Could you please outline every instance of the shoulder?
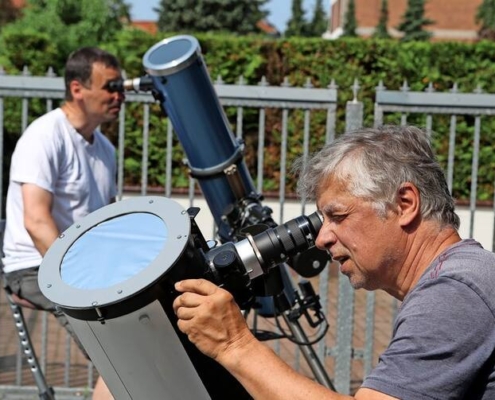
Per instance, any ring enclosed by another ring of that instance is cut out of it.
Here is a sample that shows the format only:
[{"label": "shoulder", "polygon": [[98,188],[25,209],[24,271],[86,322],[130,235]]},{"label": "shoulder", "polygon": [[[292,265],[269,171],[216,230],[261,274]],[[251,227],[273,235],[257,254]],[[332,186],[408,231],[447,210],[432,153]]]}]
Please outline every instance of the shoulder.
[{"label": "shoulder", "polygon": [[474,239],[465,240],[450,248],[436,259],[425,272],[418,283],[406,297],[401,308],[407,316],[408,310],[415,312],[421,309],[434,309],[438,307],[440,313],[458,313],[461,318],[463,313],[473,315],[477,312],[485,312],[485,318],[490,314],[495,322],[495,296],[493,296],[493,287],[495,287],[495,254],[482,248]]},{"label": "shoulder", "polygon": [[57,108],[41,116],[33,121],[27,128],[20,139],[27,140],[28,137],[30,141],[41,141],[60,138],[64,125],[64,121],[65,117],[61,109]]},{"label": "shoulder", "polygon": [[435,259],[426,270],[421,278],[419,284],[429,280],[434,280],[440,277],[450,277],[456,279],[462,279],[476,278],[481,275],[489,279],[495,279],[495,254],[483,248],[480,243],[472,239],[464,239],[448,248]]}]

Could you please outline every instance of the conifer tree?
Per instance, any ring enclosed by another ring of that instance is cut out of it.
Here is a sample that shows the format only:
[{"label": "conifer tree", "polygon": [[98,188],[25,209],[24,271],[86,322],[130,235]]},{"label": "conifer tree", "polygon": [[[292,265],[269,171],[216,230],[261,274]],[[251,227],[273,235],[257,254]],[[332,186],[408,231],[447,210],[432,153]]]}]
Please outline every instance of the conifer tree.
[{"label": "conifer tree", "polygon": [[307,36],[321,37],[323,33],[327,30],[328,24],[328,17],[323,7],[323,0],[316,0],[313,17],[307,28]]},{"label": "conifer tree", "polygon": [[375,31],[373,35],[373,37],[378,38],[390,38],[390,33],[389,35],[387,27],[388,25],[388,0],[382,0],[381,3],[380,15],[378,25],[376,26]]},{"label": "conifer tree", "polygon": [[256,24],[268,15],[267,11],[262,10],[262,6],[269,0],[160,0],[158,7],[154,9],[158,14],[158,29],[163,32],[220,32],[222,31],[241,34],[258,33],[259,29]]},{"label": "conifer tree", "polygon": [[303,0],[292,0],[291,17],[287,24],[287,28],[285,32],[285,37],[296,36],[305,36],[307,32],[307,23],[305,19],[305,14],[302,3],[303,3]]},{"label": "conifer tree", "polygon": [[425,41],[429,39],[432,34],[424,29],[425,27],[434,23],[432,20],[425,17],[425,0],[408,0],[406,11],[402,17],[400,25],[396,28],[405,35],[400,39],[403,41]]},{"label": "conifer tree", "polygon": [[356,33],[357,27],[356,13],[355,4],[355,0],[349,0],[348,6],[347,10],[345,14],[345,19],[343,29],[343,37],[357,37],[357,31]]},{"label": "conifer tree", "polygon": [[495,40],[495,0],[483,0],[483,1],[478,8],[475,18],[476,23],[480,25],[478,36],[483,39]]}]

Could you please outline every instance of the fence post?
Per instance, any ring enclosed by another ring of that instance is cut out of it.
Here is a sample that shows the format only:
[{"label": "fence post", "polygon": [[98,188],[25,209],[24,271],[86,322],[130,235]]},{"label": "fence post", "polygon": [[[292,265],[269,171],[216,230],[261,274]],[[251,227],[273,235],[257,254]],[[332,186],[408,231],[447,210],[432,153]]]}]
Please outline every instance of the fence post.
[{"label": "fence post", "polygon": [[346,132],[358,129],[363,126],[364,112],[364,107],[363,103],[357,100],[358,90],[359,92],[360,87],[357,79],[355,79],[352,87],[353,93],[353,100],[347,102],[346,107]]},{"label": "fence post", "polygon": [[[338,392],[342,394],[350,394],[351,372],[351,366],[353,355],[352,343],[354,319],[354,291],[346,276],[339,275],[338,306],[336,346],[334,350],[335,358],[335,384]],[[357,100],[357,97],[360,86],[356,78],[352,87],[353,93],[353,100],[346,103],[346,132],[361,128],[363,125],[363,103]]]}]

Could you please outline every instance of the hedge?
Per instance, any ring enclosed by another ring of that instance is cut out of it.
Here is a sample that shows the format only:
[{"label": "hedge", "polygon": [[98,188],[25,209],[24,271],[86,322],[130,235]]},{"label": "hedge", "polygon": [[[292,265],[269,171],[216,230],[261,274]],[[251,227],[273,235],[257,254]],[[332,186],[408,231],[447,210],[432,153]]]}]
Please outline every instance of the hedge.
[{"label": "hedge", "polygon": [[[376,86],[382,81],[388,88],[397,90],[406,80],[413,91],[423,91],[432,83],[436,91],[448,91],[456,83],[462,92],[471,92],[480,86],[484,92],[495,93],[495,43],[487,41],[472,43],[442,42],[402,42],[383,39],[341,39],[332,41],[310,38],[275,39],[253,36],[242,37],[222,35],[197,34],[212,80],[220,76],[225,83],[236,83],[241,75],[247,84],[257,85],[264,76],[271,85],[280,85],[286,77],[291,86],[304,86],[308,79],[314,87],[325,88],[334,80],[339,87],[338,97],[337,132],[343,133],[345,103],[353,97],[351,86],[357,77],[360,85],[359,99],[363,101],[365,108],[365,126],[373,125],[373,105]],[[52,66],[58,75],[63,74],[63,65],[54,61],[63,57],[50,57],[55,51],[47,38],[35,32],[20,38],[12,34],[8,37],[0,36],[0,63],[7,73],[16,74],[26,65],[38,74]],[[128,76],[141,76],[143,72],[141,60],[148,48],[158,41],[173,34],[155,36],[135,29],[125,29],[110,43],[98,43],[99,46],[116,54]],[[458,199],[468,199],[470,191],[472,143],[474,124],[472,117],[458,117],[454,193]],[[138,185],[141,179],[141,153],[142,111],[139,106],[128,106],[126,124],[125,185]],[[150,113],[149,186],[164,186],[166,122],[157,106],[153,106]],[[267,114],[264,177],[263,187],[266,192],[278,190],[281,125],[279,111],[270,110]],[[493,200],[495,123],[492,118],[485,117],[482,124],[482,137],[477,195],[479,200]],[[256,176],[257,113],[246,109],[243,129],[250,156],[245,159],[253,177]],[[19,134],[19,108],[13,101],[5,101],[6,160]],[[289,122],[289,163],[302,152],[303,112],[293,112]],[[435,117],[433,141],[441,162],[446,166],[446,150],[448,143],[449,117]],[[174,142],[173,187],[188,187],[187,172],[182,164],[183,154],[179,144]],[[316,112],[311,119],[311,150],[315,150],[323,144],[325,131],[325,112]],[[116,124],[105,127],[113,142],[117,139]],[[424,116],[412,116],[407,121],[421,126],[425,124]],[[15,44],[21,41],[30,45],[29,51],[17,52]],[[40,102],[29,115],[32,120],[43,111],[43,106]],[[294,190],[294,178],[289,175],[286,188],[289,195]],[[399,123],[399,115],[386,115],[385,122]],[[235,110],[226,110],[235,132]]]}]

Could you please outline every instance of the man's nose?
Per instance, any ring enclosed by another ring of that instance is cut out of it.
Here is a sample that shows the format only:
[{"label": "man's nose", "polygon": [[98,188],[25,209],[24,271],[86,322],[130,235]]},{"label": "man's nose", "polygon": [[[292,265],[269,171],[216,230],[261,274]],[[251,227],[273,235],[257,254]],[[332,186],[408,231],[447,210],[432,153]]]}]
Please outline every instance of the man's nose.
[{"label": "man's nose", "polygon": [[337,241],[336,236],[332,229],[327,225],[329,224],[324,224],[320,230],[316,239],[315,243],[318,248],[322,250],[327,250]]}]

